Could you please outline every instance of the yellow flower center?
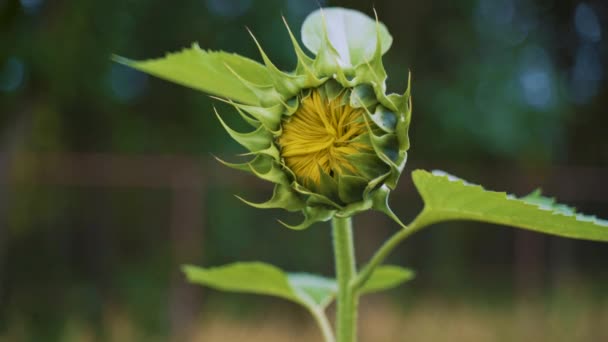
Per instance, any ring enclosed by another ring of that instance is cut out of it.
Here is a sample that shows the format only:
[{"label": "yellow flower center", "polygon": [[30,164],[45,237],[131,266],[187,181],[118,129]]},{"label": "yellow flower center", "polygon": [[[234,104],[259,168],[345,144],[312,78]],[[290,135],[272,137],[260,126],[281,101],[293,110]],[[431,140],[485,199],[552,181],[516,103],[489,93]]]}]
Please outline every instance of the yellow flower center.
[{"label": "yellow flower center", "polygon": [[344,173],[358,175],[357,170],[346,157],[371,147],[354,139],[368,131],[363,117],[364,113],[363,109],[354,108],[347,104],[343,103],[343,94],[332,100],[325,99],[317,90],[312,90],[310,95],[301,99],[299,108],[288,120],[284,122],[282,134],[277,141],[281,148],[281,154],[286,164],[294,173],[299,182],[308,188],[320,184],[322,171],[334,178]]}]

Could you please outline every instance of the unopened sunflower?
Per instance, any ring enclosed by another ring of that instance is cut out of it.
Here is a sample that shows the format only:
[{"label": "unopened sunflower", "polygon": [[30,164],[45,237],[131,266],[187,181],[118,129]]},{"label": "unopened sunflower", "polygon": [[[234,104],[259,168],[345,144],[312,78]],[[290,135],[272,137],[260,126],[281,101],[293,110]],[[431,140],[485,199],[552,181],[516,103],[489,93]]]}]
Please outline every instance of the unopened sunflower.
[{"label": "unopened sunflower", "polygon": [[116,57],[117,61],[137,69],[205,92],[233,105],[245,121],[252,126],[252,132],[235,132],[217,115],[229,135],[248,150],[251,159],[241,164],[222,162],[228,166],[248,172],[276,184],[272,198],[264,203],[244,202],[259,208],[283,208],[290,211],[302,211],[305,219],[299,224],[286,226],[301,230],[315,222],[328,220],[335,216],[346,217],[368,209],[380,210],[399,222],[388,206],[388,195],[395,187],[406,162],[409,145],[408,132],[411,114],[410,86],[403,94],[386,94],[386,76],[381,57],[390,47],[392,38],[383,24],[359,12],[340,8],[324,8],[310,14],[302,26],[302,41],[314,57],[305,53],[285,22],[297,59],[297,66],[293,72],[280,71],[270,60],[255,38],[264,65],[236,54],[204,51],[195,44],[189,49],[168,55],[164,58],[139,62]]}]

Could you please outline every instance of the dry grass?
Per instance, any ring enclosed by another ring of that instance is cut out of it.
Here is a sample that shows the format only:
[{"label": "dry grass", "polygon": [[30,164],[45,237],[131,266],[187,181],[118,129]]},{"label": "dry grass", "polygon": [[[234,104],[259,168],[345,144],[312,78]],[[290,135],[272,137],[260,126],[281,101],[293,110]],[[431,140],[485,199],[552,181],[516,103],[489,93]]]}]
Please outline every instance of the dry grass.
[{"label": "dry grass", "polygon": [[[574,297],[566,297],[555,300],[542,301],[538,299],[527,302],[523,300],[508,307],[491,307],[433,298],[419,299],[407,311],[396,303],[387,301],[386,297],[373,297],[364,301],[360,318],[360,341],[418,342],[435,341],[497,342],[508,341],[595,342],[608,341],[608,299],[596,300]],[[311,319],[296,316],[291,312],[279,312],[271,308],[269,311],[243,321],[224,314],[205,313],[196,328],[185,338],[174,338],[173,341],[204,342],[244,341],[253,342],[301,342],[320,341],[321,337]],[[113,342],[142,341],[166,341],[162,338],[154,338],[136,328],[129,317],[114,312],[104,320],[106,340]],[[89,326],[80,320],[74,319],[66,327],[63,342],[78,342],[99,341]],[[4,337],[0,336],[0,342],[15,342],[26,341],[27,333],[15,323]]]},{"label": "dry grass", "polygon": [[[547,308],[542,305],[522,302],[509,309],[503,308],[486,308],[472,307],[462,303],[457,304],[431,299],[420,302],[407,311],[402,311],[393,304],[382,300],[367,301],[360,315],[360,341],[415,342],[459,341],[474,342],[548,341],[555,342],[593,342],[608,341],[608,304],[590,307],[587,302],[567,312],[560,312],[559,308]],[[267,319],[248,321],[238,321],[225,317],[217,317],[203,320],[192,341],[200,342],[215,341],[259,341],[271,342],[288,341],[293,342],[320,341],[320,336],[310,322],[297,322],[286,317],[276,315]]]}]

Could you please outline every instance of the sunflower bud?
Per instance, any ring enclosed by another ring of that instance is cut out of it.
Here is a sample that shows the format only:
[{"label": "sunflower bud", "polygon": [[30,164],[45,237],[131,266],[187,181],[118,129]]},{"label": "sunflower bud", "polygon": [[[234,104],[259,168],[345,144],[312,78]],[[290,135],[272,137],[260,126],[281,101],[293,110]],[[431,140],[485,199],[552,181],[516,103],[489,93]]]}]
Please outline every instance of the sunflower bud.
[{"label": "sunflower bud", "polygon": [[[290,211],[301,211],[305,218],[300,224],[287,226],[294,229],[303,229],[315,222],[328,220],[334,216],[346,217],[368,209],[380,210],[399,222],[388,206],[388,195],[395,187],[406,162],[409,145],[408,131],[411,114],[409,83],[404,94],[386,94],[386,76],[381,57],[390,47],[392,38],[383,24],[359,12],[340,8],[324,8],[309,14],[302,27],[302,42],[314,54],[314,58],[309,57],[300,46],[285,21],[298,61],[294,72],[284,72],[275,67],[253,35],[264,62],[264,66],[236,55],[206,53],[196,46],[177,55],[170,55],[162,61],[133,62],[120,59],[118,61],[155,75],[217,95],[219,99],[233,105],[245,121],[254,128],[251,132],[243,133],[234,131],[217,115],[230,136],[248,150],[252,159],[245,163],[235,164],[222,161],[225,165],[248,172],[275,184],[272,198],[264,203],[245,202],[257,208],[283,208]],[[204,57],[213,68],[205,71],[219,73],[219,68],[230,76],[222,76],[223,86],[192,80],[189,76],[179,75],[165,67],[167,60],[186,60],[185,54],[195,54],[199,61]],[[222,63],[216,63],[212,58],[219,58]]]}]

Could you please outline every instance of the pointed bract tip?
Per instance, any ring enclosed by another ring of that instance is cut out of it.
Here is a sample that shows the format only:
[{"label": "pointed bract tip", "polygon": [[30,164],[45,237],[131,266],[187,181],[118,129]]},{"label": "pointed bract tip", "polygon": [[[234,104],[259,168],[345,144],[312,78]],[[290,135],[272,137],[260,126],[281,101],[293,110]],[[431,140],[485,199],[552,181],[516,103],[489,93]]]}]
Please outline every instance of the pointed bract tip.
[{"label": "pointed bract tip", "polygon": [[253,206],[252,204],[253,203],[246,200],[242,197],[236,194],[233,194],[234,198],[235,197],[244,203],[248,205]]},{"label": "pointed bract tip", "polygon": [[257,40],[251,29],[247,26],[245,26],[245,28],[249,34],[254,40],[255,41],[257,42]]},{"label": "pointed bract tip", "polygon": [[264,209],[264,203],[256,203],[246,200],[243,198],[235,194],[234,195],[235,197],[247,205],[257,209]]},{"label": "pointed bract tip", "polygon": [[305,221],[302,223],[298,225],[290,225],[280,220],[277,220],[280,224],[292,230],[297,230],[295,231],[303,230],[309,227],[311,224]]},{"label": "pointed bract tip", "polygon": [[112,54],[110,58],[113,61],[120,64],[128,66],[131,66],[135,61],[118,55],[116,54]]}]

